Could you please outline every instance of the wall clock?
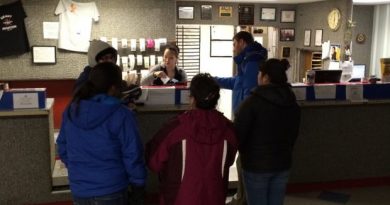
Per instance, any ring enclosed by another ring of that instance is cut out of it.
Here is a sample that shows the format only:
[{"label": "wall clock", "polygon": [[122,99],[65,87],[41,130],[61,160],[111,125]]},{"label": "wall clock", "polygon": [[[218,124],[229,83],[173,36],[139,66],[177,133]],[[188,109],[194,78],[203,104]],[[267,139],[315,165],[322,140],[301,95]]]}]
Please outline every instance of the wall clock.
[{"label": "wall clock", "polygon": [[328,15],[328,24],[329,28],[333,31],[338,31],[336,30],[340,27],[341,21],[341,13],[339,9],[335,8],[331,10]]},{"label": "wall clock", "polygon": [[364,43],[366,39],[366,35],[362,33],[358,33],[360,34],[357,34],[356,39],[357,43]]}]

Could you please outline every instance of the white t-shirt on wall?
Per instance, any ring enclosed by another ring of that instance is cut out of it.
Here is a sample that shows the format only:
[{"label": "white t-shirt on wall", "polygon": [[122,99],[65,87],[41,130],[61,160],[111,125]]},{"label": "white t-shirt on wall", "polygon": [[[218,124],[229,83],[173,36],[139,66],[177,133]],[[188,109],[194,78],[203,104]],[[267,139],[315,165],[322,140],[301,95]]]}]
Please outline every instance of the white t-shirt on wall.
[{"label": "white t-shirt on wall", "polygon": [[55,15],[59,15],[60,21],[60,26],[58,48],[74,51],[83,52],[87,52],[88,50],[91,33],[93,19],[96,23],[99,19],[99,13],[96,6],[95,2],[80,3],[69,0],[60,0],[55,11]]}]

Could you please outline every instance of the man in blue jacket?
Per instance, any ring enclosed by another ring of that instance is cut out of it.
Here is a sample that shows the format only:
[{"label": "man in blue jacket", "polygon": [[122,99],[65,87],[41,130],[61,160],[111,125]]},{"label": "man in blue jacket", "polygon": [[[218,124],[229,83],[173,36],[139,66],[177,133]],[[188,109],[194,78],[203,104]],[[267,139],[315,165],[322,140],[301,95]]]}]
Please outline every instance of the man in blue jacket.
[{"label": "man in blue jacket", "polygon": [[[239,31],[233,38],[233,45],[234,61],[237,65],[237,72],[236,76],[232,77],[227,77],[223,78],[219,77],[213,77],[219,84],[222,88],[229,89],[233,91],[233,97],[232,101],[233,112],[237,111],[241,102],[248,96],[253,88],[257,87],[257,80],[258,72],[260,64],[266,60],[268,55],[268,51],[259,43],[255,41],[251,33],[244,31]],[[233,198],[233,200],[229,203],[232,205],[246,205],[246,201],[245,192],[242,180],[241,163],[238,156],[236,163],[238,180],[237,194]]]},{"label": "man in blue jacket", "polygon": [[253,88],[257,86],[257,77],[259,66],[261,63],[267,59],[267,50],[259,43],[254,41],[254,39],[251,33],[244,31],[239,31],[233,38],[233,43],[234,61],[237,65],[237,75],[233,77],[229,77],[225,78],[217,77],[214,78],[219,84],[222,88],[229,89],[233,91],[233,111],[235,112],[243,99],[248,96]]}]

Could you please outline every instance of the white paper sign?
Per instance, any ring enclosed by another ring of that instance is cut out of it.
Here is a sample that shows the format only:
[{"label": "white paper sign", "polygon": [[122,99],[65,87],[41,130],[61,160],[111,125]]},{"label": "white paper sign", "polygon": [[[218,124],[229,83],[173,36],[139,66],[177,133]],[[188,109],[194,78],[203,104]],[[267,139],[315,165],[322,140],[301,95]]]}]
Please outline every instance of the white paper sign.
[{"label": "white paper sign", "polygon": [[122,56],[121,59],[123,71],[127,72],[128,70],[128,57],[126,56]]},{"label": "white paper sign", "polygon": [[136,41],[137,43],[136,39],[131,39],[130,42],[130,47],[131,51],[136,51],[136,46],[137,48]]},{"label": "white paper sign", "polygon": [[296,97],[296,100],[306,100],[306,87],[296,87],[292,88],[292,89]]},{"label": "white paper sign", "polygon": [[13,106],[15,109],[22,108],[39,108],[38,93],[14,93],[13,96]]},{"label": "white paper sign", "polygon": [[142,66],[143,64],[143,56],[141,55],[137,55],[137,64],[138,66]]},{"label": "white paper sign", "polygon": [[107,40],[107,37],[100,37],[100,40],[104,42],[107,42],[108,38]]},{"label": "white paper sign", "polygon": [[155,66],[156,60],[156,56],[154,55],[150,55],[150,65],[151,67]]},{"label": "white paper sign", "polygon": [[121,47],[123,48],[127,48],[127,39],[121,39]]},{"label": "white paper sign", "polygon": [[356,101],[363,101],[363,85],[361,84],[350,84],[346,85],[346,98],[347,100]]},{"label": "white paper sign", "polygon": [[117,51],[118,49],[118,38],[112,38],[111,42],[112,40],[111,44],[112,42],[112,47],[116,49]]},{"label": "white paper sign", "polygon": [[160,51],[160,39],[155,39],[155,51]]},{"label": "white paper sign", "polygon": [[145,68],[149,68],[149,64],[150,66],[149,61],[149,56],[144,56],[144,66]]},{"label": "white paper sign", "polygon": [[163,57],[162,56],[158,56],[157,59],[157,64],[161,64],[163,61]]},{"label": "white paper sign", "polygon": [[59,33],[59,22],[43,22],[43,31],[44,39],[58,39]]},{"label": "white paper sign", "polygon": [[336,85],[332,84],[324,84],[320,85],[314,85],[315,97],[315,99],[335,99],[336,97]]},{"label": "white paper sign", "polygon": [[145,44],[146,42],[144,38],[140,38],[139,41],[139,43],[140,51],[143,52],[145,51],[145,47],[146,45]]},{"label": "white paper sign", "polygon": [[129,59],[129,64],[130,70],[133,70],[135,66],[135,57],[132,53],[131,55],[128,55]]}]

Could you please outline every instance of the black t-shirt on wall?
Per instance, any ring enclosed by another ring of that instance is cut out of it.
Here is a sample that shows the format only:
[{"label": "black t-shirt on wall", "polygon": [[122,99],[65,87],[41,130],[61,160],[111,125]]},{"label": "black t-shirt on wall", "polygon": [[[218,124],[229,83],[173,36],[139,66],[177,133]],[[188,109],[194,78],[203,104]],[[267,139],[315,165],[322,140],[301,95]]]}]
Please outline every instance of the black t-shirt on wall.
[{"label": "black t-shirt on wall", "polygon": [[0,6],[0,57],[5,56],[20,54],[27,52],[31,49],[30,48],[27,36],[26,31],[24,20],[27,16],[23,8],[21,1],[16,1],[16,2]]}]

